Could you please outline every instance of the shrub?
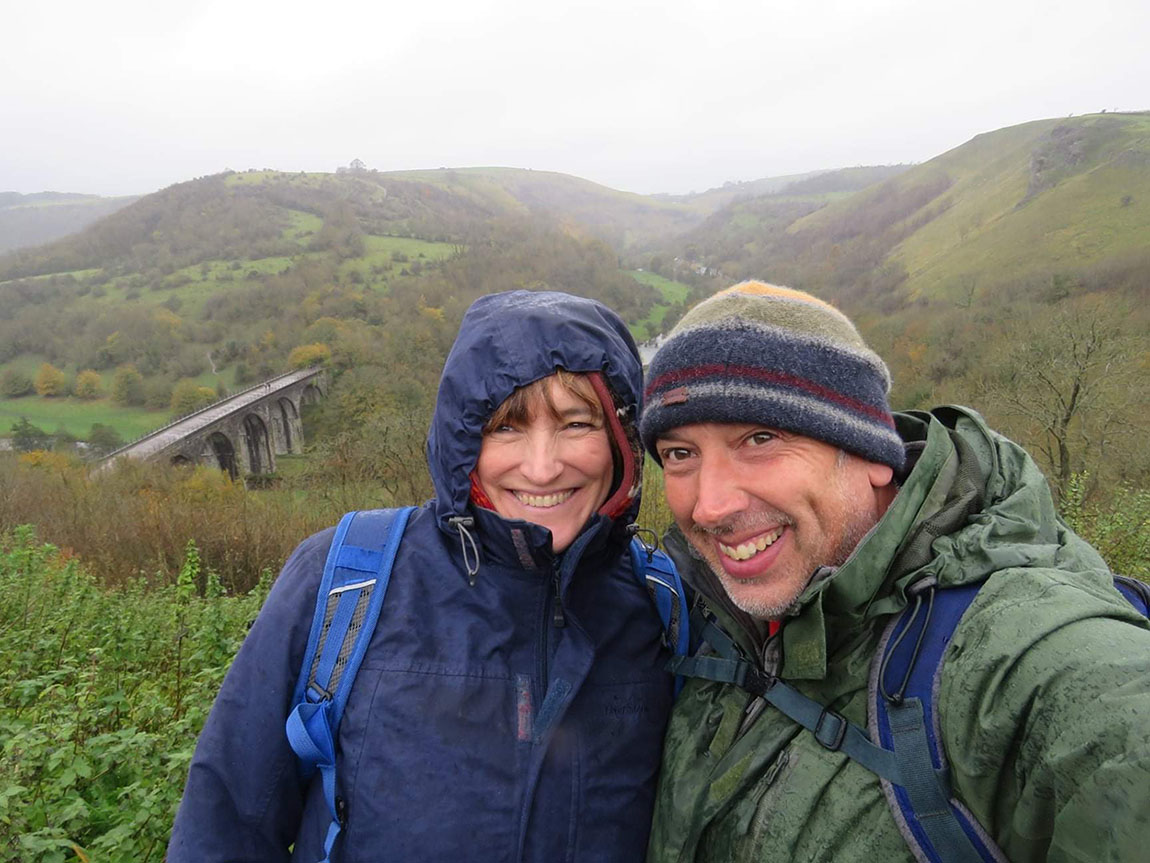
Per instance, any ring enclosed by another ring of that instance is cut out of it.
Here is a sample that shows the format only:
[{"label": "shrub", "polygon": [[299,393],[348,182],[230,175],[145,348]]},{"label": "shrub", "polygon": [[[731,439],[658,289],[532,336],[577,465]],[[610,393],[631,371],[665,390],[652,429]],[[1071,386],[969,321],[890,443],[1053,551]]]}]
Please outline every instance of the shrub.
[{"label": "shrub", "polygon": [[104,455],[122,446],[124,441],[120,434],[112,427],[98,423],[93,423],[87,435],[86,439],[97,455]]},{"label": "shrub", "polygon": [[34,383],[35,390],[40,396],[51,397],[64,395],[68,392],[67,378],[64,372],[49,363],[44,363],[39,367]]},{"label": "shrub", "polygon": [[1086,499],[1085,490],[1090,482],[1087,474],[1073,474],[1060,502],[1061,513],[1068,525],[1097,549],[1114,572],[1150,582],[1150,491],[1120,486],[1114,490],[1109,501],[1105,505]]},{"label": "shrub", "polygon": [[18,451],[25,452],[47,449],[51,441],[51,436],[44,430],[34,425],[25,417],[21,417],[18,421],[11,426],[11,436],[13,445]]},{"label": "shrub", "polygon": [[102,394],[102,379],[98,372],[89,369],[80,372],[77,376],[73,388],[73,393],[76,397],[84,399],[94,399],[98,397]]},{"label": "shrub", "polygon": [[15,369],[7,369],[0,376],[0,397],[13,398],[31,394],[34,390],[33,380],[27,375]]},{"label": "shrub", "polygon": [[144,403],[144,386],[143,377],[133,365],[127,363],[117,368],[112,380],[111,393],[113,400],[118,404],[126,406],[133,405],[140,405]]},{"label": "shrub", "polygon": [[214,389],[196,384],[194,380],[185,380],[179,382],[172,390],[170,398],[170,407],[174,415],[180,416],[194,411],[213,403],[217,397]]},{"label": "shrub", "polygon": [[125,583],[143,575],[167,581],[178,571],[187,539],[194,538],[206,565],[215,569],[229,592],[250,589],[264,568],[278,569],[294,546],[306,536],[334,523],[345,510],[392,504],[366,495],[335,502],[319,494],[251,493],[218,469],[202,467],[184,468],[128,461],[117,463],[113,469],[96,473],[72,459],[34,465],[0,454],[0,532],[22,523],[34,523],[43,538],[59,546],[79,550],[92,574],[107,584]]}]

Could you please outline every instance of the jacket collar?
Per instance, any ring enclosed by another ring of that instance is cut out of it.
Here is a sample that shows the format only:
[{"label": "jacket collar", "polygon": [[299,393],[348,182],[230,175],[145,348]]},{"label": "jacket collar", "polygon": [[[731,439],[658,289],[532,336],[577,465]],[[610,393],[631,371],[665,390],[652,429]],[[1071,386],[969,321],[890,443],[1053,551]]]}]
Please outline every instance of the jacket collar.
[{"label": "jacket collar", "polygon": [[491,510],[471,505],[468,512],[474,520],[473,531],[479,550],[479,579],[484,578],[484,570],[492,566],[551,577],[556,571],[560,572],[564,585],[581,561],[597,559],[606,550],[617,556],[621,542],[625,543],[626,537],[621,525],[614,520],[599,514],[594,514],[566,551],[556,554],[551,547],[551,535],[549,530],[527,521],[507,519]]}]

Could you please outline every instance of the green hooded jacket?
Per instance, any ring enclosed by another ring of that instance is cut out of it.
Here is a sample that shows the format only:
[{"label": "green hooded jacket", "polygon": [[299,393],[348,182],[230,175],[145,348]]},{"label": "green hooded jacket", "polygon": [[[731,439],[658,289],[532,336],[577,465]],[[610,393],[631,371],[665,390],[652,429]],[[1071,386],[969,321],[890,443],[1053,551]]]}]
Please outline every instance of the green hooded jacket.
[{"label": "green hooded jacket", "polygon": [[[1020,447],[990,430],[978,415],[963,408],[895,415],[914,467],[884,516],[839,570],[816,573],[777,637],[767,638],[761,625],[734,607],[704,564],[685,574],[722,625],[747,654],[815,700],[867,728],[867,681],[883,627],[906,603],[907,586],[933,576],[941,587],[985,581],[947,649],[939,689],[941,728],[955,792],[1012,861],[1130,861],[1150,859],[1150,624],[1121,598],[1101,557],[1058,518],[1041,471]],[[785,715],[734,686],[695,679],[688,682],[676,704],[668,731],[647,863],[780,863],[787,860],[881,863],[914,859],[895,823],[877,776],[839,752],[827,750]]]}]

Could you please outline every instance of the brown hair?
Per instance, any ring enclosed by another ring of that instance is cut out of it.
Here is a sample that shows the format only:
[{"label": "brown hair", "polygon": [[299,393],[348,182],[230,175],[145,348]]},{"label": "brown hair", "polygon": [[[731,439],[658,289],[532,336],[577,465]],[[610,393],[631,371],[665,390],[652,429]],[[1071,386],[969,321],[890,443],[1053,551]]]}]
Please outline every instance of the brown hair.
[{"label": "brown hair", "polygon": [[604,408],[586,374],[574,373],[558,367],[554,374],[518,388],[500,404],[483,428],[484,435],[503,425],[512,425],[527,422],[542,405],[555,420],[561,419],[552,397],[549,383],[554,377],[564,390],[586,404],[596,422],[602,422],[604,418]]}]

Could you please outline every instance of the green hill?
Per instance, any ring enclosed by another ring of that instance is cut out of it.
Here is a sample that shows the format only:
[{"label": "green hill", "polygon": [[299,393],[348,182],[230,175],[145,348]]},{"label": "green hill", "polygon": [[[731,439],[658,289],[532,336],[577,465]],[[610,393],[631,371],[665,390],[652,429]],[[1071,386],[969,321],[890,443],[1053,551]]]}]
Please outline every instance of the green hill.
[{"label": "green hill", "polygon": [[[112,420],[111,383],[117,368],[131,364],[144,377],[129,406],[166,410],[177,382],[188,379],[219,392],[280,371],[297,361],[295,350],[330,352],[336,371],[374,369],[368,398],[419,402],[428,398],[463,309],[480,294],[515,287],[560,289],[601,299],[621,312],[642,339],[682,300],[679,292],[658,288],[623,271],[618,255],[629,236],[658,236],[696,218],[677,205],[655,202],[559,174],[503,169],[385,173],[364,171],[301,175],[270,171],[222,174],[175,185],[139,200],[74,236],[0,257],[0,393],[7,414],[70,428],[87,428],[93,409]],[[64,372],[49,412],[41,395],[28,394],[44,363]],[[66,395],[81,370],[98,371],[103,388],[90,405]]]},{"label": "green hill", "polygon": [[838,200],[783,203],[779,195],[757,197],[727,207],[678,244],[703,266],[736,277],[756,275],[799,283],[849,303],[853,298],[880,297],[889,305],[926,299],[963,300],[975,292],[1028,282],[1036,287],[1059,274],[1070,274],[1098,267],[1125,266],[1147,254],[1150,225],[1150,113],[1097,115],[1038,121],[983,134],[931,160]]}]

